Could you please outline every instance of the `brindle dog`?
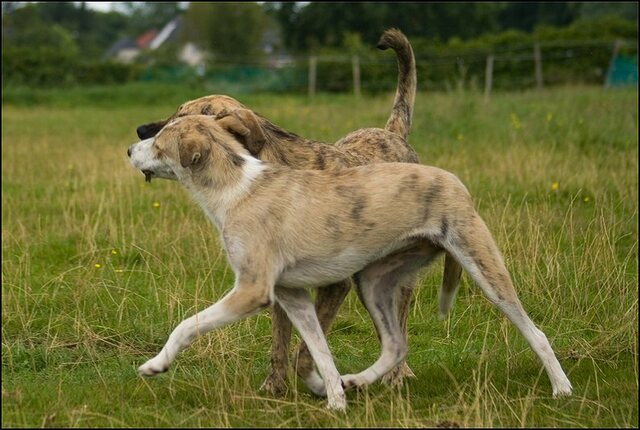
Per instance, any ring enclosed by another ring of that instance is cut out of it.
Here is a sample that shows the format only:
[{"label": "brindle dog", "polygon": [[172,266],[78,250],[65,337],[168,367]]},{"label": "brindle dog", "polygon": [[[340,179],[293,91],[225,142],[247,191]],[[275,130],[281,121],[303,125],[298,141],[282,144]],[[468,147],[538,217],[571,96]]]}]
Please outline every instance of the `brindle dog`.
[{"label": "brindle dog", "polygon": [[[244,137],[236,130],[234,131],[250,153],[261,160],[298,169],[331,170],[379,162],[395,162],[418,163],[417,155],[407,142],[411,125],[416,89],[416,71],[414,54],[407,38],[398,29],[391,29],[384,32],[377,46],[383,50],[390,48],[396,52],[399,71],[398,83],[393,107],[385,128],[367,128],[353,131],[333,145],[306,139],[281,128],[249,109],[233,98],[222,95],[207,96],[185,103],[169,118],[139,126],[136,132],[141,140],[153,137],[167,124],[179,117],[204,114],[220,118],[233,111],[235,116],[241,119],[248,133]],[[274,395],[280,395],[286,391],[286,375],[288,364],[288,353],[291,334],[291,324],[282,308],[276,303],[273,308],[272,369],[261,388]],[[316,308],[323,331],[327,332],[339,308],[351,286],[351,281],[347,279],[318,290]],[[445,270],[440,296],[440,313],[444,316],[452,306],[461,275],[461,266],[445,253]],[[323,385],[318,383],[319,376],[315,370],[307,347],[303,342],[298,351],[297,369],[299,374],[316,394],[323,395],[312,388]],[[412,294],[416,281],[415,277],[404,280],[397,297],[398,313],[402,330],[406,337],[408,312]],[[385,376],[384,380],[393,385],[400,384],[405,376],[414,376],[411,370],[404,360],[394,370]]]}]

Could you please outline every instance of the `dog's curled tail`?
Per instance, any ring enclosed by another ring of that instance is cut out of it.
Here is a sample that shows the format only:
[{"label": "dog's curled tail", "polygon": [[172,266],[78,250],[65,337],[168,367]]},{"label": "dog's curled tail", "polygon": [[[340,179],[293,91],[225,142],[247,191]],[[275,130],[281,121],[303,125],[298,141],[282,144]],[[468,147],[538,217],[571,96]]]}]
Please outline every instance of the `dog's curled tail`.
[{"label": "dog's curled tail", "polygon": [[393,107],[385,129],[399,135],[407,141],[410,130],[417,86],[416,65],[413,51],[410,43],[404,34],[398,29],[393,28],[385,31],[377,44],[377,48],[383,50],[390,48],[396,52],[399,72],[397,88]]}]

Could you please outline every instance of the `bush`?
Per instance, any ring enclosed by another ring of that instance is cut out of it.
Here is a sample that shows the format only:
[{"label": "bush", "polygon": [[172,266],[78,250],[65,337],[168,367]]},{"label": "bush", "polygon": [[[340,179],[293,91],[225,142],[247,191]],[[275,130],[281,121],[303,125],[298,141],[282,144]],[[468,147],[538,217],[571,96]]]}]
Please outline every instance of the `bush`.
[{"label": "bush", "polygon": [[143,72],[143,67],[135,64],[131,65],[114,62],[93,62],[91,63],[85,63],[77,65],[76,74],[77,83],[82,84],[116,84],[129,82],[139,80]]},{"label": "bush", "polygon": [[6,46],[2,52],[2,63],[3,86],[10,84],[44,86],[69,84],[74,82],[74,68],[76,64],[76,57],[63,51],[47,47],[31,48]]},{"label": "bush", "polygon": [[29,48],[18,46],[5,46],[2,52],[2,68],[3,88],[8,85],[17,86],[23,85],[40,87],[59,86],[66,86],[78,84],[110,84],[127,82],[139,79],[142,72],[142,66],[100,61],[88,62],[80,60],[77,55],[66,51],[48,47]]}]

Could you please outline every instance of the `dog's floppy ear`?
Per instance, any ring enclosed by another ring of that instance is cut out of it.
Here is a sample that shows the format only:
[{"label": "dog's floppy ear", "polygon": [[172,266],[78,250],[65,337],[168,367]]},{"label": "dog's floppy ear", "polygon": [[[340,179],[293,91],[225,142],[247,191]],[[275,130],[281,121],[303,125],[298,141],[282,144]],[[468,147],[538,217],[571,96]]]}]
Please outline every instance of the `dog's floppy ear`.
[{"label": "dog's floppy ear", "polygon": [[160,121],[152,123],[145,124],[138,127],[136,131],[138,137],[142,140],[150,138],[155,136],[168,122],[168,120],[163,120],[165,121]]},{"label": "dog's floppy ear", "polygon": [[200,165],[210,153],[210,149],[200,141],[190,140],[184,140],[179,147],[179,153],[180,163],[183,168]]},{"label": "dog's floppy ear", "polygon": [[247,150],[253,155],[257,155],[261,150],[265,143],[266,139],[264,133],[257,117],[250,109],[236,109],[230,112],[224,112],[218,115],[218,124],[227,131],[235,135]]}]

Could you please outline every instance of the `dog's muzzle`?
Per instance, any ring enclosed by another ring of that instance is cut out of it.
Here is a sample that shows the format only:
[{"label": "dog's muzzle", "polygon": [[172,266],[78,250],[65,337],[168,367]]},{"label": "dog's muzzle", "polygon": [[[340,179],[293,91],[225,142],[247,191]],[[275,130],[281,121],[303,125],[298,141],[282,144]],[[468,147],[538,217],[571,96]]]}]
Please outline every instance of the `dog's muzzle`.
[{"label": "dog's muzzle", "polygon": [[[153,177],[154,173],[153,171],[147,169],[143,169],[141,170],[145,177],[145,182],[151,182],[151,178]],[[131,158],[132,152],[132,148],[136,145],[134,144],[127,149],[127,154],[129,158]]]}]

